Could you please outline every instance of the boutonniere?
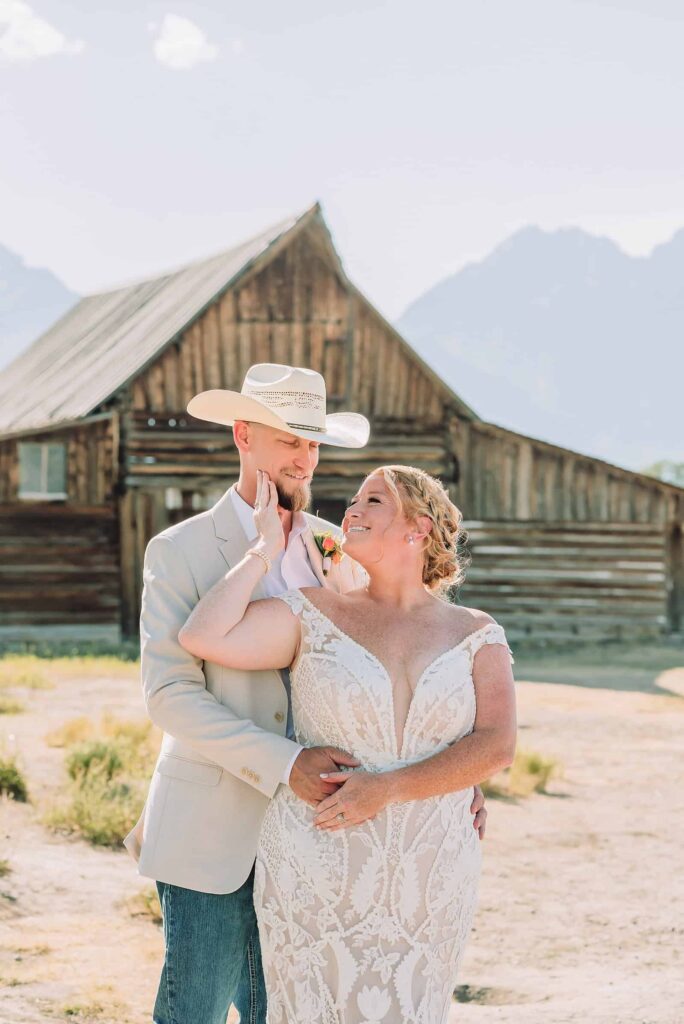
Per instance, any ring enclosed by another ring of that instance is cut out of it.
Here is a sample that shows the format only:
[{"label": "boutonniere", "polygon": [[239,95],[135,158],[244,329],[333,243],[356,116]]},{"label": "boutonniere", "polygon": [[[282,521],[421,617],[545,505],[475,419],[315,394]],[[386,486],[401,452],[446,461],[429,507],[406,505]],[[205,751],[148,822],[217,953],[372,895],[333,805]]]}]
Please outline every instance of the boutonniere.
[{"label": "boutonniere", "polygon": [[339,540],[334,537],[329,531],[325,533],[313,533],[314,539],[323,559],[323,574],[328,575],[328,566],[325,561],[327,560],[333,564],[337,564],[341,561],[343,554]]}]

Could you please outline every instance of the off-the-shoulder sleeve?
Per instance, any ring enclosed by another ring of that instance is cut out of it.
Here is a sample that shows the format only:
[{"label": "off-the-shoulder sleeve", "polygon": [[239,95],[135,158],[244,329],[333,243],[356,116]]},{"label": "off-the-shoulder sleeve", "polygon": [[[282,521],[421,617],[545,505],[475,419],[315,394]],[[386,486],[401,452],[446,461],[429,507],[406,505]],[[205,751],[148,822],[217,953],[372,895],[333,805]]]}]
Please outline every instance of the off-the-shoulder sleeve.
[{"label": "off-the-shoulder sleeve", "polygon": [[300,590],[296,589],[290,589],[280,594],[272,595],[287,604],[295,615],[299,617],[302,611],[305,606],[305,602]]},{"label": "off-the-shoulder sleeve", "polygon": [[507,648],[511,663],[514,663],[513,655],[506,638],[503,628],[497,623],[488,623],[472,634],[468,639],[468,644],[470,651],[472,660],[479,649],[483,646],[489,644],[499,644]]}]

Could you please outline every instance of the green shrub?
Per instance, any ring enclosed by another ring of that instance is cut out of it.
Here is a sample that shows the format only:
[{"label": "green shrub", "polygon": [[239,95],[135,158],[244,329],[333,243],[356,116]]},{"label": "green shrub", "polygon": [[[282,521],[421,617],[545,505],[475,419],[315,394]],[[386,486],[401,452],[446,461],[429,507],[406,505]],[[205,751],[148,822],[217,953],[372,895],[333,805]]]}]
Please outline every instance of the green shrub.
[{"label": "green shrub", "polygon": [[94,768],[98,773],[102,773],[109,782],[123,767],[122,753],[115,743],[108,741],[97,741],[73,749],[66,759],[66,767],[71,780],[81,780]]},{"label": "green shrub", "polygon": [[14,756],[0,754],[0,795],[6,795],[19,802],[28,802],[28,792],[26,782]]},{"label": "green shrub", "polygon": [[73,784],[67,799],[62,805],[58,805],[49,812],[46,822],[55,829],[78,833],[95,845],[117,847],[136,822],[144,803],[147,781],[137,780],[123,781],[108,777],[107,766],[101,764],[91,766],[90,770],[78,781]]},{"label": "green shrub", "polygon": [[[127,721],[105,716],[99,726],[87,719],[77,719],[57,730],[53,737],[74,736],[78,741],[66,746],[65,764],[70,781],[65,797],[47,814],[46,823],[55,829],[78,833],[95,845],[118,846],[135,823],[141,810],[159,747],[160,734],[149,722]],[[90,737],[85,743],[80,738],[85,735]]]},{"label": "green shrub", "polygon": [[514,761],[509,771],[509,789],[515,795],[525,796],[535,792],[545,792],[550,779],[560,772],[560,765],[555,759],[545,757],[537,752],[520,750],[516,752]]},{"label": "green shrub", "polygon": [[535,792],[544,793],[551,778],[561,774],[561,767],[558,761],[533,751],[516,750],[513,764],[506,770],[487,780],[481,784],[485,797],[497,799],[528,796]]}]

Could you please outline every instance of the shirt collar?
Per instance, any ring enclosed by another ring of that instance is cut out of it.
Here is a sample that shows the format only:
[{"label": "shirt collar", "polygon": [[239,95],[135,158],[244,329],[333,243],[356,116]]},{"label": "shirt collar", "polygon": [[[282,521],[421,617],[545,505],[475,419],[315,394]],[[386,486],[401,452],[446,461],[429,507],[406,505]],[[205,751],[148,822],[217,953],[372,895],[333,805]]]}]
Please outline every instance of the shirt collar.
[{"label": "shirt collar", "polygon": [[[230,492],[232,503],[248,542],[254,540],[258,537],[258,532],[253,519],[253,507],[246,502],[238,492],[235,485]],[[302,534],[308,525],[303,512],[294,512],[292,520],[292,527],[290,533],[290,540]]]}]

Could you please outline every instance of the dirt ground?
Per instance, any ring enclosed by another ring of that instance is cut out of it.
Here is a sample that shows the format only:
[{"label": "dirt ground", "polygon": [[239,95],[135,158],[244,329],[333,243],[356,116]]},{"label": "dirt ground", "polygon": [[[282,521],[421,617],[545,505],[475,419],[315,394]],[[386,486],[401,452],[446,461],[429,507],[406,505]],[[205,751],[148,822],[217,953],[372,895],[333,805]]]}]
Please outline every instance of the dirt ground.
[{"label": "dirt ground", "polygon": [[[681,753],[684,730],[684,652],[680,647],[638,647],[516,659],[521,746],[558,759],[564,770],[545,793],[514,801],[491,800],[479,913],[460,976],[451,1020],[460,1024],[599,1024],[682,1024],[684,1020],[684,794]],[[52,690],[13,691],[29,710],[0,718],[0,743],[16,750],[27,776],[32,804],[1,804],[0,853],[12,869],[0,881],[0,1024],[34,1024],[56,1020],[104,1024],[149,1024],[162,952],[161,932],[149,919],[131,916],[130,898],[151,883],[139,878],[128,855],[52,835],[40,822],[41,813],[64,784],[63,751],[45,745],[45,732],[79,715],[97,718],[105,711],[128,718],[144,716],[134,665],[118,678],[67,678]]]}]

